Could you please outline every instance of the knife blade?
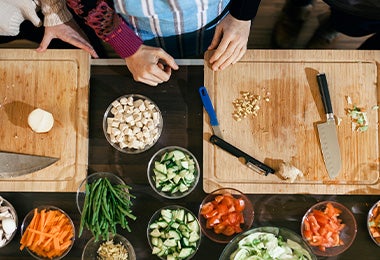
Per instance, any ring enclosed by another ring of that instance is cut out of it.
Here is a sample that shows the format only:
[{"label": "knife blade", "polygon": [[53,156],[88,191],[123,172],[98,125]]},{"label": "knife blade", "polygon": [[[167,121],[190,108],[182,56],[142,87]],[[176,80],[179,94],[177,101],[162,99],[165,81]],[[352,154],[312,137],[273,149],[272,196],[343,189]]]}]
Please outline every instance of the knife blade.
[{"label": "knife blade", "polygon": [[238,158],[243,158],[247,166],[252,169],[259,172],[260,173],[264,173],[264,175],[269,175],[267,174],[276,172],[269,166],[263,163],[244,152],[221,138],[213,134],[210,138],[210,142],[218,146],[224,150]]},{"label": "knife blade", "polygon": [[341,167],[341,156],[339,144],[338,140],[337,129],[333,111],[326,76],[323,72],[317,75],[317,80],[323,103],[324,108],[326,115],[326,122],[318,124],[317,125],[321,147],[322,152],[327,171],[330,178],[335,178],[339,174]]},{"label": "knife blade", "polygon": [[28,174],[42,169],[52,164],[58,160],[58,158],[49,157],[36,155],[22,154],[10,152],[0,151],[0,178],[16,177]]},{"label": "knife blade", "polygon": [[207,89],[203,86],[199,88],[199,91],[203,105],[205,109],[209,116],[210,120],[210,124],[212,128],[214,135],[216,135],[220,137],[222,137],[222,135],[217,117],[213,106],[210,98],[208,94]]}]

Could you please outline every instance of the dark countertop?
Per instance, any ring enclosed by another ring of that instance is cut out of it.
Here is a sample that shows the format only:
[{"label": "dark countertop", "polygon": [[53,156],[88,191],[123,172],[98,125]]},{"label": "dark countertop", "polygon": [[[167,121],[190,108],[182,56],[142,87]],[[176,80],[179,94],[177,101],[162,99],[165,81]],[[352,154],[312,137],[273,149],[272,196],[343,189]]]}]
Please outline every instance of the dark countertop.
[{"label": "dark countertop", "polygon": [[[118,231],[123,235],[133,244],[138,259],[159,259],[151,254],[146,235],[146,229],[150,216],[158,209],[166,205],[174,204],[183,205],[197,214],[199,205],[205,195],[202,186],[202,177],[195,191],[187,197],[177,200],[171,200],[160,197],[153,192],[149,185],[146,175],[146,167],[151,156],[159,149],[165,146],[174,145],[186,147],[198,158],[202,159],[202,125],[203,109],[197,88],[203,84],[203,66],[180,66],[179,71],[175,72],[170,81],[158,87],[150,87],[133,81],[125,66],[105,66],[95,65],[91,67],[89,126],[89,159],[88,172],[108,171],[120,176],[133,188],[131,192],[135,195],[133,210],[138,219],[131,222],[131,234],[124,230]],[[367,213],[370,207],[378,200],[380,196],[362,195],[326,195],[250,194],[249,197],[254,204],[255,216],[253,227],[265,226],[269,225],[285,227],[299,233],[301,219],[306,210],[317,201],[326,200],[334,200],[342,203],[353,211],[358,227],[356,239],[350,248],[344,253],[337,257],[318,259],[379,259],[380,251],[368,235],[366,224]],[[163,114],[164,122],[164,128],[161,137],[156,145],[146,152],[135,155],[129,155],[118,152],[108,144],[103,134],[102,125],[103,114],[109,103],[119,96],[131,93],[138,93],[149,97],[158,104]],[[1,194],[16,207],[20,223],[28,211],[37,206],[49,204],[62,208],[70,215],[78,228],[80,216],[75,203],[75,193],[28,193],[6,192]],[[193,259],[218,259],[225,245],[215,243],[203,236],[199,250]],[[32,259],[26,251],[19,251],[20,226],[17,235],[7,247],[0,249],[0,259]],[[90,237],[90,233],[86,232],[81,238],[76,237],[75,244],[65,259],[80,259],[83,248]],[[201,168],[203,162],[199,160]]]}]

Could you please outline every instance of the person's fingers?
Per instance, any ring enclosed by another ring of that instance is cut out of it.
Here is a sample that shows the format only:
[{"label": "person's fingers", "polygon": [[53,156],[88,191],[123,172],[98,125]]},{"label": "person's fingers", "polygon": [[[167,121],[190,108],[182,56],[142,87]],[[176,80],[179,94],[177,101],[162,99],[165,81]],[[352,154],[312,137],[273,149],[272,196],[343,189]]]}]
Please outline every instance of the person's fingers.
[{"label": "person's fingers", "polygon": [[175,61],[175,59],[170,55],[161,49],[157,51],[156,56],[157,54],[158,64],[162,63],[161,64],[168,66],[173,69],[176,70],[180,69],[179,68]]},{"label": "person's fingers", "polygon": [[222,31],[218,28],[220,27],[216,27],[214,35],[212,40],[208,48],[208,50],[213,50],[217,48],[221,40],[222,36]]},{"label": "person's fingers", "polygon": [[85,51],[89,53],[92,57],[97,58],[99,57],[96,52],[93,48],[91,44],[84,39],[80,37],[79,38],[74,36],[66,39],[64,40],[68,43]]},{"label": "person's fingers", "polygon": [[42,52],[46,51],[50,43],[53,38],[52,35],[48,34],[45,33],[41,42],[39,46],[36,50],[38,52]]}]

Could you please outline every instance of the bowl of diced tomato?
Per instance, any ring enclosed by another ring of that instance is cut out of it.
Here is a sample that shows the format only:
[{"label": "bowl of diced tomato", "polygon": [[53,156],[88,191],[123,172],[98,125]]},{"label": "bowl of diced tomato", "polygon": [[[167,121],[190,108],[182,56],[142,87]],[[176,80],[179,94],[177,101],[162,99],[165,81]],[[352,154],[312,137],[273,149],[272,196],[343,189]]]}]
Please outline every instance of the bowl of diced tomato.
[{"label": "bowl of diced tomato", "polygon": [[339,255],[348,249],[355,239],[357,231],[357,224],[353,214],[346,206],[334,201],[322,201],[314,205],[307,211],[303,217],[301,225],[301,233],[303,238],[309,245],[311,247],[314,254],[327,257]]},{"label": "bowl of diced tomato", "polygon": [[373,241],[379,246],[380,246],[380,200],[379,200],[372,206],[368,213],[367,223],[367,227],[370,235]]},{"label": "bowl of diced tomato", "polygon": [[198,217],[203,234],[215,242],[220,243],[227,243],[238,234],[251,228],[254,218],[254,212],[253,205],[247,196],[237,189],[231,188],[220,188],[208,194],[203,200],[199,208]]}]

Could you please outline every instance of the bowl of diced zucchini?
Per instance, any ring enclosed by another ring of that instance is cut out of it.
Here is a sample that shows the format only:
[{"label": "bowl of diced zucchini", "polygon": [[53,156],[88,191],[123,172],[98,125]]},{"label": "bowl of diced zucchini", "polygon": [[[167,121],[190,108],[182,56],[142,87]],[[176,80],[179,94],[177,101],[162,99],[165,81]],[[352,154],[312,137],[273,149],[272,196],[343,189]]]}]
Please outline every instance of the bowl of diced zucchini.
[{"label": "bowl of diced zucchini", "polygon": [[191,193],[198,183],[200,175],[200,169],[199,164],[195,156],[188,150],[182,147],[176,146],[169,146],[161,149],[154,154],[148,163],[147,174],[149,182],[154,191],[165,198],[174,199],[182,198]]},{"label": "bowl of diced zucchini", "polygon": [[162,132],[163,124],[163,119],[160,110],[156,104],[149,98],[139,94],[128,94],[118,98],[111,103],[106,110],[103,117],[103,131],[108,143],[120,152],[131,154],[137,154],[145,151],[152,147],[158,140]]},{"label": "bowl of diced zucchini", "polygon": [[184,207],[176,205],[170,205],[157,210],[152,216],[148,224],[147,231],[147,238],[153,254],[162,259],[182,259],[184,260],[193,258],[199,247],[201,239],[201,234],[200,225],[195,215],[188,209]]}]

